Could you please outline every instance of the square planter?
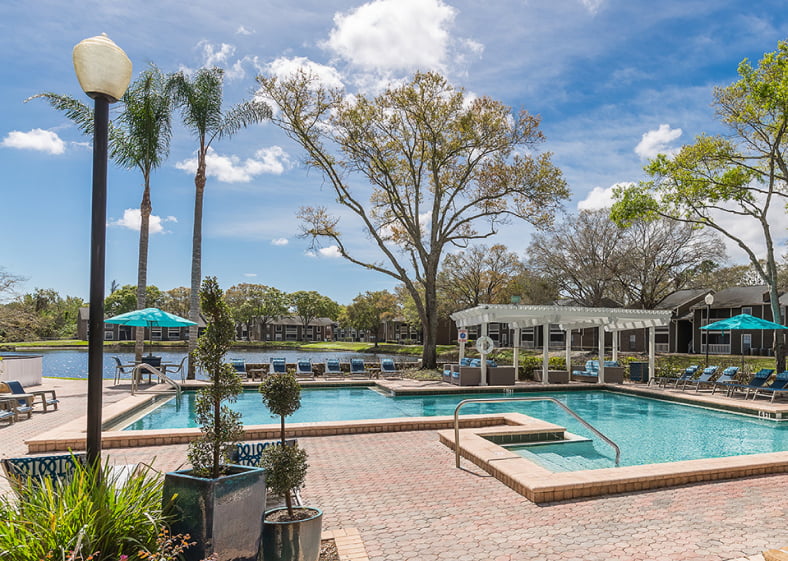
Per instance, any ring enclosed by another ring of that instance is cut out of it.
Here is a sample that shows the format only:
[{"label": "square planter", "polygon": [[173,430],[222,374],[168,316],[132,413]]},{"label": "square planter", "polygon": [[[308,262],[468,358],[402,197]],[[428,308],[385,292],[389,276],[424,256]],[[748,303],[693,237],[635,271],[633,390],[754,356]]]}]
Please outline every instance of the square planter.
[{"label": "square planter", "polygon": [[173,501],[175,519],[171,526],[172,534],[188,534],[196,544],[185,551],[185,560],[198,561],[214,553],[218,555],[218,561],[258,561],[262,546],[263,519],[266,503],[266,487],[265,470],[260,468],[234,465],[229,465],[227,474],[216,479],[197,477],[191,474],[192,469],[166,473],[163,490],[163,503],[166,508]]}]

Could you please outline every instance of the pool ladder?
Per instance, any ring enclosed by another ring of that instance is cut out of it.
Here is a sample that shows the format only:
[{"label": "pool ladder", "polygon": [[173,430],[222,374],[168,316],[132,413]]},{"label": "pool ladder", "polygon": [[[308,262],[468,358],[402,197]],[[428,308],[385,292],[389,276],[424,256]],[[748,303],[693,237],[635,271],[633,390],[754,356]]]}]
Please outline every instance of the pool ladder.
[{"label": "pool ladder", "polygon": [[507,398],[474,398],[462,400],[456,407],[454,413],[454,430],[455,458],[456,468],[460,467],[459,425],[459,412],[462,407],[469,403],[502,403],[516,401],[550,401],[556,404],[586,427],[614,449],[615,453],[615,466],[618,467],[620,463],[620,449],[618,445],[582,418],[565,404],[557,399],[552,397],[509,397]]},{"label": "pool ladder", "polygon": [[139,383],[143,374],[146,372],[150,375],[155,375],[162,381],[168,384],[174,388],[177,396],[181,395],[182,390],[179,384],[178,384],[157,368],[145,363],[141,363],[134,367],[132,374],[132,379],[131,394],[135,395]]}]

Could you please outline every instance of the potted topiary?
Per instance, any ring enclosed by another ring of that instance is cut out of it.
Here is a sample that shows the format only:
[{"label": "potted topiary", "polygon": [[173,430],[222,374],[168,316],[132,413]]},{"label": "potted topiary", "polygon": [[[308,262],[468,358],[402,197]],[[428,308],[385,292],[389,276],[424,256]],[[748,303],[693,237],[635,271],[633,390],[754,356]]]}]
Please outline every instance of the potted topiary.
[{"label": "potted topiary", "polygon": [[240,380],[234,369],[224,358],[235,338],[235,326],[216,279],[208,276],[203,283],[200,291],[201,309],[207,321],[207,327],[199,339],[194,354],[197,364],[208,373],[211,382],[198,392],[196,400],[196,416],[201,425],[201,437],[189,444],[188,459],[193,468],[165,474],[163,503],[174,510],[175,520],[171,526],[174,534],[189,534],[196,544],[185,552],[186,560],[199,560],[216,553],[217,560],[255,561],[259,558],[262,536],[262,520],[265,510],[265,471],[261,468],[233,465],[229,463],[229,452],[243,435],[240,414],[230,409],[224,402],[233,402],[242,391]]},{"label": "potted topiary", "polygon": [[272,493],[283,497],[286,506],[270,510],[265,513],[263,547],[265,561],[317,561],[320,553],[322,510],[313,507],[293,506],[293,495],[303,486],[307,472],[307,453],[295,443],[291,445],[286,444],[285,417],[294,413],[300,406],[300,385],[292,373],[280,373],[267,377],[260,386],[263,403],[273,414],[279,416],[281,422],[280,443],[264,450],[260,464],[267,471],[267,485]]}]

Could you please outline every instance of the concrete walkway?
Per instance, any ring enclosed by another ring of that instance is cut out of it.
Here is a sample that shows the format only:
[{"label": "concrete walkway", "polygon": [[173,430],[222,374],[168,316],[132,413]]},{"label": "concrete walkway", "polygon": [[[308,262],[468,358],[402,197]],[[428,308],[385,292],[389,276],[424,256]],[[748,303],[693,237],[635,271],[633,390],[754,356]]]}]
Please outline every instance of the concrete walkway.
[{"label": "concrete walkway", "polygon": [[[470,464],[463,462],[464,469],[455,469],[452,451],[440,444],[434,430],[396,433],[349,435],[299,439],[309,453],[310,472],[302,495],[306,503],[323,508],[325,530],[358,529],[370,561],[518,561],[527,559],[577,561],[649,560],[724,561],[735,559],[761,559],[759,552],[788,544],[786,493],[788,474],[705,484],[579,501],[535,505]],[[59,412],[35,413],[32,419],[0,427],[0,456],[25,455],[24,438],[86,414],[86,382],[46,379],[44,387],[56,387],[61,403]],[[185,445],[104,451],[113,463],[146,462],[165,472],[186,463]],[[129,393],[109,386],[104,393],[105,404],[124,397]]]}]

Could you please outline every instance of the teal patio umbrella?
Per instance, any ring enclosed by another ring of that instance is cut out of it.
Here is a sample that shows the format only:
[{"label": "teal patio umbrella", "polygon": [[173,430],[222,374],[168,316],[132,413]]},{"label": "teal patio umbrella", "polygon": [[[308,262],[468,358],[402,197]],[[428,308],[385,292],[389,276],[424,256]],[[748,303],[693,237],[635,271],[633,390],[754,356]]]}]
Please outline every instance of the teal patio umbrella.
[{"label": "teal patio umbrella", "polygon": [[[732,317],[723,319],[699,328],[703,330],[721,331],[742,330],[783,330],[788,329],[787,327],[777,323],[747,314],[742,314]],[[742,352],[742,365],[744,360]]]},{"label": "teal patio umbrella", "polygon": [[105,323],[124,325],[139,327],[183,327],[197,324],[187,319],[181,317],[161,310],[157,308],[145,308],[124,313],[105,320]]}]

